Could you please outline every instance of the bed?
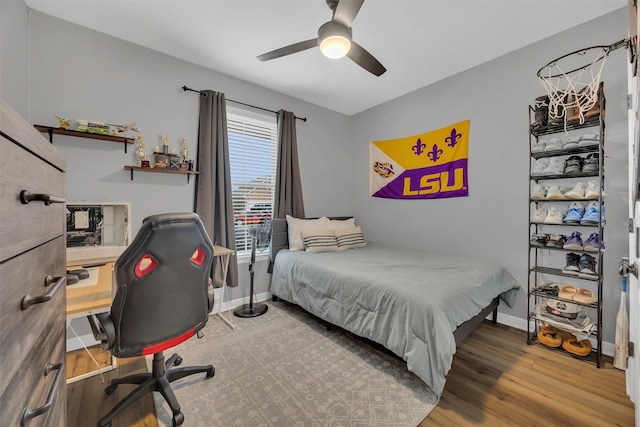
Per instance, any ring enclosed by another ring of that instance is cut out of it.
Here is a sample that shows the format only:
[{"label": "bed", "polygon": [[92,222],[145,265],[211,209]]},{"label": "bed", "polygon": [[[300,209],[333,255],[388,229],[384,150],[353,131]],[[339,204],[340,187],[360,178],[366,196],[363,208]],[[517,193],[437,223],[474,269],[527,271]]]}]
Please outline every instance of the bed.
[{"label": "bed", "polygon": [[270,255],[273,265],[271,291],[273,296],[295,304],[325,321],[382,345],[406,361],[408,369],[418,375],[437,395],[441,396],[457,345],[492,312],[495,323],[500,298],[509,306],[513,305],[519,286],[513,277],[501,266],[494,262],[391,246],[380,242],[367,242],[365,246],[336,252],[309,253],[303,250],[293,251],[289,249],[289,236],[286,219],[273,219]]}]

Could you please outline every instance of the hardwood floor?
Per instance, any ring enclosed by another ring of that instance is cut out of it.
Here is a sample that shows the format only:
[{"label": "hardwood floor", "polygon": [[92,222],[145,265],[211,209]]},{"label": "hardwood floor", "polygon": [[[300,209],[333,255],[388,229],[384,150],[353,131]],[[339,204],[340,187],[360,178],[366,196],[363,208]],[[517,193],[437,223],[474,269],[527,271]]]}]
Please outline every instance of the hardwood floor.
[{"label": "hardwood floor", "polygon": [[[99,419],[107,413],[127,394],[134,388],[130,385],[124,385],[120,387],[110,396],[105,395],[104,389],[111,379],[138,372],[147,372],[146,364],[143,357],[119,359],[117,368],[104,374],[104,385],[100,374],[67,385],[67,427],[94,427]],[[147,395],[134,404],[113,420],[112,427],[158,427],[152,395]],[[67,353],[68,377],[95,370],[96,366],[84,349]],[[100,364],[108,363],[109,353],[103,351],[98,345],[89,349]]]},{"label": "hardwood floor", "polygon": [[604,426],[634,426],[634,405],[625,394],[625,373],[612,367],[612,359],[608,357],[604,368],[598,369],[595,365],[534,345],[526,345],[526,332],[503,325],[493,325],[486,321],[459,346],[442,396],[438,405],[420,425],[420,427],[435,426]]},{"label": "hardwood floor", "polygon": [[[625,393],[625,373],[612,367],[611,359],[607,358],[605,368],[599,369],[594,365],[533,345],[526,345],[526,332],[511,327],[485,322],[459,346],[440,403],[419,426],[524,426],[621,426],[630,427],[634,425],[634,406]],[[124,386],[111,396],[105,396],[101,377],[97,375],[67,386],[68,427],[93,427],[98,419],[111,409],[132,388]],[[113,421],[113,427],[154,427],[158,425],[151,396],[146,396],[141,402],[128,409]],[[137,371],[146,371],[144,358],[118,359],[118,368],[105,374],[105,384],[113,378]],[[94,366],[83,350],[68,353],[67,365],[71,374],[75,375]],[[91,348],[96,354],[102,351],[98,348]]]}]

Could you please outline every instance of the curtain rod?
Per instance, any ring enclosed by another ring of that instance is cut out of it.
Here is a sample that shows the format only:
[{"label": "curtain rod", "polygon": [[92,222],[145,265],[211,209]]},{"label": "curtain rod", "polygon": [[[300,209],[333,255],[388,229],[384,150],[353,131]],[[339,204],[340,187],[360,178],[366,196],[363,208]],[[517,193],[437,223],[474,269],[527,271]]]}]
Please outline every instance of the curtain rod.
[{"label": "curtain rod", "polygon": [[[242,105],[261,110],[276,114],[279,112],[272,110],[253,105],[233,100],[229,99],[227,99],[227,101]],[[183,91],[188,91],[195,92],[201,94],[204,92],[190,88],[185,85],[186,86],[182,86]],[[306,117],[298,117],[294,115],[294,118],[302,121],[304,122],[308,121]]]}]

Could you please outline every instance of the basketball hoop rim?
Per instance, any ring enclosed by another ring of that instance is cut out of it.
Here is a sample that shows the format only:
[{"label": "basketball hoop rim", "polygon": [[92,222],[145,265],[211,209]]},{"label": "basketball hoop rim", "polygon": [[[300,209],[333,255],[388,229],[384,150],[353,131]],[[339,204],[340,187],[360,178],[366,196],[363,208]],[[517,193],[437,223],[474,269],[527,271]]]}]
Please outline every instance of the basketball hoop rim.
[{"label": "basketball hoop rim", "polygon": [[[599,45],[593,46],[587,48],[583,48],[564,55],[557,58],[549,62],[545,65],[540,68],[537,73],[537,77],[543,79],[549,79],[562,77],[590,67],[596,63],[602,60],[608,56],[612,49],[612,45]],[[605,53],[604,55],[599,57],[592,62],[581,67],[576,68],[570,71],[556,74],[549,76],[544,76],[540,74],[543,69],[548,68],[552,64],[570,56],[578,54],[593,49],[598,49],[598,48],[602,49]]]}]

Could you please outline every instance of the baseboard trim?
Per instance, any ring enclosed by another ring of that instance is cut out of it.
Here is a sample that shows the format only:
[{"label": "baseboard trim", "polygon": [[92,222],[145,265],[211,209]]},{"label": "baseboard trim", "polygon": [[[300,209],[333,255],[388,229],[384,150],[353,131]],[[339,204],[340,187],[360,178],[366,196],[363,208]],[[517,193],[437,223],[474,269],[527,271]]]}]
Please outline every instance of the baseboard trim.
[{"label": "baseboard trim", "polygon": [[[67,339],[67,351],[71,351],[83,348],[83,342],[86,347],[101,344],[94,339],[93,335],[84,335],[79,337],[74,337]],[[497,322],[501,324],[525,331],[527,330],[527,320],[510,315],[498,312]],[[249,296],[221,303],[220,312],[227,312],[250,302]],[[613,357],[615,353],[615,348],[614,344],[607,342],[602,342],[602,350],[603,354]],[[265,292],[260,294],[256,294],[256,298],[257,302],[263,302],[271,299],[271,292]],[[218,302],[221,295],[217,291],[215,297]],[[216,303],[215,311],[210,314],[218,314],[218,307]],[[491,315],[486,318],[491,320]],[[533,324],[530,328],[533,329]],[[597,343],[593,342],[594,346]]]}]

